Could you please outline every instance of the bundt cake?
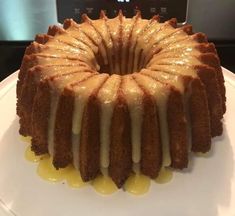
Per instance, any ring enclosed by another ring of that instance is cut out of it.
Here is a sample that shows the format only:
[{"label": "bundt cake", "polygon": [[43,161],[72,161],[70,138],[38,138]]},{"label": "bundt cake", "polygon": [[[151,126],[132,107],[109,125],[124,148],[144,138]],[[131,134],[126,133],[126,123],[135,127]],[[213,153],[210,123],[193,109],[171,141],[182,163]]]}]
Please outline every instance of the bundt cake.
[{"label": "bundt cake", "polygon": [[99,20],[91,20],[87,15],[83,15],[83,21],[80,25],[71,19],[66,19],[62,28],[55,26],[50,27],[47,34],[37,35],[34,42],[26,49],[19,74],[17,86],[17,113],[20,119],[20,134],[32,137],[32,149],[37,155],[49,153],[53,159],[53,165],[57,168],[63,168],[72,163],[75,168],[79,170],[84,181],[89,181],[101,174],[110,176],[120,189],[132,172],[141,173],[152,178],[156,178],[162,166],[170,166],[177,169],[187,168],[189,151],[196,152],[208,152],[211,147],[211,137],[221,135],[223,129],[221,121],[225,112],[225,93],[224,80],[219,60],[214,44],[208,42],[206,36],[201,33],[193,34],[191,25],[187,25],[177,28],[177,19],[171,19],[163,23],[159,22],[159,16],[154,16],[151,20],[142,19],[139,11],[133,18],[127,18],[120,12],[116,18],[108,19],[102,11]]}]

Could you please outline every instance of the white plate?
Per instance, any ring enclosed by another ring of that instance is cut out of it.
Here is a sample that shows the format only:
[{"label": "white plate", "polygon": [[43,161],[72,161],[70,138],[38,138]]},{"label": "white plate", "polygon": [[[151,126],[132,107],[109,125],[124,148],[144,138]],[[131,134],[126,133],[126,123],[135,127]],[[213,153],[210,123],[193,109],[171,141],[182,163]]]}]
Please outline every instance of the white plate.
[{"label": "white plate", "polygon": [[13,216],[11,215],[24,216],[64,216],[81,215],[86,216],[90,215],[135,216],[151,215],[170,216],[235,216],[235,168],[234,164],[235,148],[235,128],[234,124],[235,98],[235,76],[227,70],[223,69],[226,81],[227,99],[227,110],[224,121],[224,131],[223,136],[213,139],[213,146],[209,157],[193,157],[188,171],[182,172],[174,172],[174,177],[171,182],[163,185],[159,185],[153,182],[149,192],[143,196],[134,196],[121,190],[110,196],[102,196],[96,193],[93,188],[89,186],[82,189],[71,189],[66,184],[58,183],[54,184],[40,179],[36,173],[36,165],[25,160],[24,155],[26,145],[20,139],[18,132],[19,126],[16,114],[16,97],[15,92],[17,73],[15,73],[9,77],[0,84],[0,215]]}]

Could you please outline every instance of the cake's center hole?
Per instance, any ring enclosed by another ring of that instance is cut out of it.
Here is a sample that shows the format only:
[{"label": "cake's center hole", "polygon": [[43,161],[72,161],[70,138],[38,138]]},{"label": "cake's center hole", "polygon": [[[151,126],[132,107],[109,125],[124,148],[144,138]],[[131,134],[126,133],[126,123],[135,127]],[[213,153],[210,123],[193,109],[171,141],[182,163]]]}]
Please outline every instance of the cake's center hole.
[{"label": "cake's center hole", "polygon": [[105,57],[107,58],[101,57],[97,58],[97,61],[100,67],[99,73],[117,74],[121,75],[130,74],[141,71],[141,69],[145,68],[148,62],[146,57],[143,53],[142,50],[139,52],[134,52],[127,49],[129,48],[123,48],[118,52],[114,53],[110,56]]}]

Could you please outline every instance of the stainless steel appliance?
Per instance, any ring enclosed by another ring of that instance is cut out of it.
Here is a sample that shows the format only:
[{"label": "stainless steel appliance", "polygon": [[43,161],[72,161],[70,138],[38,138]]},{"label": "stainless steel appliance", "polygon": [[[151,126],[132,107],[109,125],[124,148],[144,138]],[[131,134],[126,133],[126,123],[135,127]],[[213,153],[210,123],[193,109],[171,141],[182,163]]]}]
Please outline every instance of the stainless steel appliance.
[{"label": "stainless steel appliance", "polygon": [[100,1],[94,0],[73,0],[67,1],[61,0],[57,0],[58,21],[63,22],[64,18],[70,17],[77,21],[81,21],[81,15],[86,12],[90,18],[95,19],[99,18],[100,11],[104,10],[108,17],[115,17],[120,9],[122,10],[124,14],[128,17],[132,17],[139,9],[142,13],[142,17],[147,19],[151,18],[154,14],[159,14],[162,22],[170,18],[175,17],[177,18],[179,23],[183,23],[186,21],[187,11],[187,6],[188,0],[179,0],[175,1],[171,0],[98,0]]}]

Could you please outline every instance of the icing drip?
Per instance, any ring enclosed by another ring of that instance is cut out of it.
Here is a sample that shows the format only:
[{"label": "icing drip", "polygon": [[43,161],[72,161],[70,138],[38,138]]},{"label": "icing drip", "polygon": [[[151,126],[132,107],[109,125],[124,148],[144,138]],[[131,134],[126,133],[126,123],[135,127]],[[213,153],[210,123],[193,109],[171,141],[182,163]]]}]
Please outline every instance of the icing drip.
[{"label": "icing drip", "polygon": [[138,19],[132,33],[132,46],[130,47],[131,55],[132,55],[133,52],[133,56],[131,56],[131,58],[133,64],[130,66],[133,67],[129,70],[132,72],[136,72],[138,70],[137,66],[138,67],[137,63],[140,52],[140,50],[137,45],[138,41],[138,37],[148,28],[151,26],[151,21],[146,20],[142,20]]},{"label": "icing drip", "polygon": [[[187,120],[188,124],[186,124],[187,129],[187,133],[189,150],[190,151],[192,143],[191,142],[191,123],[189,108],[188,106],[191,93],[191,83],[187,84],[186,83],[184,80],[184,77],[181,75],[177,75],[165,72],[159,71],[142,70],[141,74],[145,74],[154,78],[154,77],[158,79],[159,81],[170,85],[173,86],[183,94],[184,104],[185,111],[186,115],[186,122]],[[193,70],[189,68],[189,71],[190,69],[193,74]]]},{"label": "icing drip", "polygon": [[131,76],[132,75],[125,75],[127,76],[123,76],[123,79],[122,90],[127,100],[129,110],[131,119],[131,126],[132,130],[131,134],[132,142],[132,159],[134,163],[139,163],[141,158],[141,135],[142,115],[142,101],[143,93],[141,89],[139,88],[137,84]]},{"label": "icing drip", "polygon": [[98,76],[96,75],[91,77],[83,82],[79,83],[79,84],[72,87],[75,93],[75,97],[74,110],[72,124],[72,145],[74,162],[73,162],[75,167],[78,168],[79,166],[79,155],[78,157],[79,151],[80,135],[82,123],[82,118],[84,109],[87,103],[87,101],[90,95],[99,88],[102,83],[107,79],[108,75],[106,74],[101,74]]},{"label": "icing drip", "polygon": [[68,83],[74,82],[74,78],[77,81],[81,80],[91,75],[89,74],[91,73],[83,73],[79,74],[75,74],[64,76],[55,77],[52,83],[51,81],[50,84],[53,90],[57,89],[57,93],[53,92],[55,91],[51,91],[51,103],[50,107],[51,107],[50,113],[50,117],[48,123],[48,150],[50,155],[53,156],[54,154],[54,131],[56,116],[57,108],[61,92]]},{"label": "icing drip", "polygon": [[101,115],[100,130],[101,137],[100,158],[100,166],[104,168],[108,168],[109,166],[109,155],[110,135],[110,129],[112,116],[113,112],[114,104],[117,94],[118,89],[120,85],[121,80],[120,76],[116,75],[112,75],[105,83],[99,91],[98,96],[99,99],[102,105],[101,108]]},{"label": "icing drip", "polygon": [[40,177],[46,180],[52,181],[53,182],[57,182],[62,181],[67,170],[67,168],[63,169],[56,170],[53,165],[52,162],[52,158],[48,157],[46,157],[42,160],[40,162],[37,169],[37,172]]},{"label": "icing drip", "polygon": [[[73,161],[73,165],[78,171],[79,169],[79,154],[80,138],[80,133],[76,134],[73,131],[72,134],[72,147]],[[78,119],[77,115],[74,111],[73,120],[75,119]],[[75,104],[74,109],[76,109],[76,105]],[[72,124],[74,125],[74,120]],[[79,119],[80,121],[82,120],[80,119]]]},{"label": "icing drip", "polygon": [[151,66],[147,68],[153,70],[153,72],[158,71],[168,73],[174,75],[183,75],[188,76],[197,77],[197,75],[196,71],[193,67],[185,65],[181,66],[182,65],[151,65]]},{"label": "icing drip", "polygon": [[92,185],[97,192],[103,194],[107,195],[110,194],[111,194],[118,190],[117,186],[114,183],[110,177],[101,175],[97,177],[92,183]]},{"label": "icing drip", "polygon": [[113,69],[112,73],[119,74],[121,73],[121,65],[119,63],[119,57],[120,59],[119,52],[121,51],[120,48],[120,30],[121,23],[119,17],[117,17],[113,19],[108,19],[106,22],[108,28],[113,42],[113,54],[112,54],[115,59],[114,62]]},{"label": "icing drip", "polygon": [[67,169],[67,171],[65,177],[66,180],[69,186],[75,188],[80,188],[85,186],[89,183],[83,182],[83,180],[82,179],[79,171],[75,169],[74,168],[71,164]]},{"label": "icing drip", "polygon": [[136,24],[138,24],[138,21],[140,17],[138,16],[140,15],[135,15],[137,16],[133,17],[134,21],[129,40],[128,53],[127,71],[128,74],[133,72],[133,67],[132,62],[133,64],[134,51],[136,39],[135,35],[137,32],[137,28],[135,29]]},{"label": "icing drip", "polygon": [[[190,56],[184,56],[184,58],[171,57],[163,58],[158,58],[158,55],[154,55],[156,56],[151,60],[152,64],[157,65],[171,65],[188,66],[194,66],[199,65],[202,63],[196,58],[198,57]],[[150,65],[151,67],[151,64]]]},{"label": "icing drip", "polygon": [[25,152],[25,156],[26,160],[33,162],[39,162],[43,156],[39,156],[35,155],[35,153],[31,150],[31,146],[28,146]]},{"label": "icing drip", "polygon": [[141,195],[147,193],[149,191],[150,183],[150,178],[146,176],[137,174],[132,174],[127,180],[124,186],[124,190],[125,190],[130,193],[136,195]]},{"label": "icing drip", "polygon": [[140,163],[133,163],[133,172],[136,174],[140,174],[141,173],[140,170]]},{"label": "icing drip", "polygon": [[[92,74],[87,72],[82,73],[82,72],[78,73],[70,74],[64,76],[60,76],[53,79],[50,83],[51,87],[60,94],[66,85],[73,85],[73,83],[77,83],[82,81],[83,80],[87,79],[88,77],[92,76]],[[79,141],[79,136],[72,134],[72,143],[78,143]],[[73,152],[78,152],[77,146],[80,146],[78,145],[72,145]],[[78,159],[77,153],[73,155],[74,161],[77,161]],[[76,162],[74,165],[78,170],[77,164]]]},{"label": "icing drip", "polygon": [[163,184],[167,183],[171,181],[173,177],[173,172],[168,168],[163,167],[159,173],[158,177],[155,179],[155,182],[159,184]]},{"label": "icing drip", "polygon": [[151,95],[153,95],[156,100],[157,105],[158,109],[159,122],[161,137],[163,156],[163,166],[169,166],[171,162],[170,156],[169,145],[169,136],[168,132],[167,115],[167,101],[169,93],[169,89],[161,83],[149,77],[142,75],[139,73],[135,75],[134,76],[136,80],[136,81],[140,83],[146,90],[148,90]]},{"label": "icing drip", "polygon": [[109,70],[111,74],[113,70],[113,65],[112,54],[113,44],[111,39],[110,32],[108,30],[106,23],[106,19],[104,18],[105,19],[98,20],[95,22],[93,22],[93,25],[98,34],[100,35],[102,39],[102,43],[104,43],[104,47],[106,48],[106,57],[105,61],[104,61],[107,66],[108,63],[109,67]]},{"label": "icing drip", "polygon": [[54,153],[54,131],[55,123],[57,108],[59,100],[59,95],[57,95],[52,92],[51,93],[51,100],[50,111],[50,115],[48,123],[48,150],[49,154],[53,157]]},{"label": "icing drip", "polygon": [[128,74],[128,68],[127,64],[129,63],[128,60],[130,42],[130,38],[134,23],[136,19],[135,20],[135,16],[133,19],[123,19],[123,27],[122,31],[123,45],[121,52],[121,61],[122,59],[121,70],[122,74]]},{"label": "icing drip", "polygon": [[80,25],[80,29],[87,35],[85,36],[89,36],[89,38],[92,38],[92,42],[96,44],[98,47],[99,53],[102,57],[102,60],[104,64],[107,64],[107,55],[105,47],[103,43],[102,38],[93,25],[93,24],[95,21],[90,20],[87,16],[85,22]]}]

